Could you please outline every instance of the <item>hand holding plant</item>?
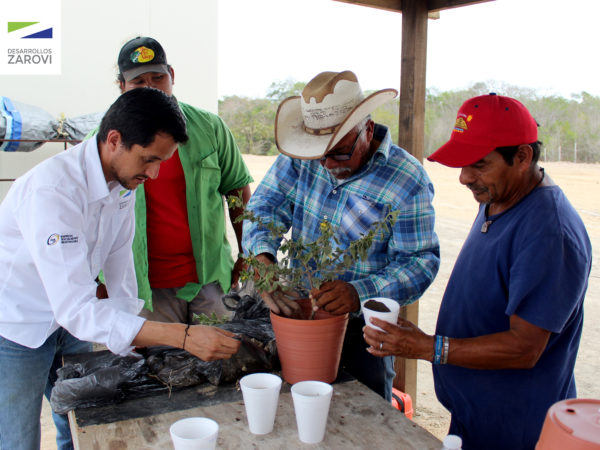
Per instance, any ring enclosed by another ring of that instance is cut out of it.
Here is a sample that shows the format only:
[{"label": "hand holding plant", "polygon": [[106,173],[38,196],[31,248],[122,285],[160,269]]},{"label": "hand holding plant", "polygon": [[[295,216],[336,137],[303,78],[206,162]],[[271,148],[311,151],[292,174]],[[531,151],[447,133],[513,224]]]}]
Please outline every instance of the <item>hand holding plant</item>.
[{"label": "hand holding plant", "polygon": [[[275,290],[265,290],[259,291],[262,299],[273,312],[277,314],[282,314],[286,316],[291,317],[299,315],[301,311],[297,301],[301,296],[298,292],[277,287]],[[256,261],[267,266],[272,265],[276,265],[267,254],[260,254],[256,256]],[[254,269],[255,273],[254,274],[255,283],[260,283],[260,273],[259,269]]]},{"label": "hand holding plant", "polygon": [[319,307],[330,313],[337,315],[358,311],[360,308],[360,300],[357,292],[352,284],[341,280],[335,280],[323,283],[320,289],[313,289],[310,293],[310,298],[314,300],[315,307],[312,308],[315,312]]},{"label": "hand holding plant", "polygon": [[[240,278],[242,282],[254,278],[256,288],[273,311],[286,313],[291,307],[291,297],[285,298],[284,294],[303,289],[310,291],[320,290],[323,283],[335,281],[360,259],[366,258],[369,249],[378,233],[391,230],[399,211],[389,212],[381,221],[374,222],[368,232],[352,242],[345,248],[341,248],[341,243],[337,235],[337,231],[328,220],[320,223],[320,236],[312,242],[306,242],[301,238],[294,240],[286,237],[287,229],[270,222],[266,222],[251,211],[245,210],[236,220],[248,220],[269,231],[273,239],[281,243],[279,250],[280,258],[277,264],[265,255],[255,255],[251,253],[244,257],[247,265],[247,270],[242,273]],[[228,199],[229,207],[244,207],[241,197],[231,196]],[[316,299],[311,298],[314,312],[317,305]],[[344,306],[348,309],[352,307],[349,304]]]}]

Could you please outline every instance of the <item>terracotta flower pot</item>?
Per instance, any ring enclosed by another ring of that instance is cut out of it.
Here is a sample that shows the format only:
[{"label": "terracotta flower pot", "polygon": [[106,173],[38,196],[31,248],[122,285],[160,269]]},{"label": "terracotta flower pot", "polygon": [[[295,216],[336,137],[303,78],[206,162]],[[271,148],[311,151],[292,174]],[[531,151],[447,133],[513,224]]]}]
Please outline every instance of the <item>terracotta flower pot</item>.
[{"label": "terracotta flower pot", "polygon": [[543,426],[540,437],[535,448],[539,450],[600,450],[600,399],[569,399],[557,402],[549,408]]},{"label": "terracotta flower pot", "polygon": [[333,315],[321,310],[317,311],[313,320],[308,320],[311,310],[311,304],[309,299],[303,299],[299,301],[304,319],[297,319],[280,316],[271,312],[271,321],[275,336],[284,380],[291,384],[301,381],[314,380],[330,383],[336,379],[341,356],[344,337],[348,321],[348,314],[340,315]]}]

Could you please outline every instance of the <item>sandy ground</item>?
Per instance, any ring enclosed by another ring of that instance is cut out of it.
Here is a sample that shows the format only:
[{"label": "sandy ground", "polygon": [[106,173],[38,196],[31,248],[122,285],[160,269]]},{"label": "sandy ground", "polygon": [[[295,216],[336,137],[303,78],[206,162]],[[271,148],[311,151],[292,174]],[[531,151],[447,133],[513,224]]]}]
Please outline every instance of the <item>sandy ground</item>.
[{"label": "sandy ground", "polygon": [[[597,380],[597,375],[600,371],[600,357],[597,346],[600,341],[600,213],[600,165],[563,163],[545,163],[546,174],[560,185],[581,216],[585,223],[592,242],[594,262],[586,299],[584,329],[575,371],[579,398],[600,398],[600,384]],[[441,299],[452,267],[476,213],[477,206],[469,191],[458,183],[459,170],[447,168],[438,164],[425,162],[425,166],[437,190],[434,202],[436,213],[436,228],[441,244],[441,267],[436,279],[419,302],[419,326],[429,334],[433,333]],[[438,402],[434,392],[430,363],[419,361],[416,406],[414,421],[441,439],[448,433],[449,414]],[[243,155],[255,181],[253,189],[273,163],[274,157]],[[55,450],[54,431],[47,404],[45,402],[42,416],[42,449]]]}]

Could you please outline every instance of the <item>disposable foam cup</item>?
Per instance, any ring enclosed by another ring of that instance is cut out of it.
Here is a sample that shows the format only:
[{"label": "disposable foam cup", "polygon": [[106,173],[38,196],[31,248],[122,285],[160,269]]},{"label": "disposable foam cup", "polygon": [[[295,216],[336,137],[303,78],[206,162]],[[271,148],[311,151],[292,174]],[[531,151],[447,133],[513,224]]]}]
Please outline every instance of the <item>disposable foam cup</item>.
[{"label": "disposable foam cup", "polygon": [[240,384],[244,401],[250,432],[254,434],[261,435],[269,433],[273,430],[278,404],[278,400],[282,382],[281,378],[277,375],[266,373],[256,373],[247,375],[240,379]]},{"label": "disposable foam cup", "polygon": [[175,450],[204,450],[215,449],[218,435],[219,427],[218,423],[210,418],[202,417],[191,417],[183,419],[177,421],[171,425],[170,430],[171,437]]},{"label": "disposable foam cup", "polygon": [[326,428],[329,410],[333,389],[331,385],[320,381],[302,381],[293,385],[291,390],[300,441],[310,444],[319,443],[324,439]]},{"label": "disposable foam cup", "polygon": [[[370,322],[370,317],[374,317],[396,325],[400,307],[397,301],[388,298],[378,297],[376,298],[371,298],[362,302],[361,303],[361,308],[366,325],[379,331],[384,331],[384,330]],[[385,304],[390,311],[391,312],[381,312],[375,311],[363,306],[368,300],[373,300]]]}]

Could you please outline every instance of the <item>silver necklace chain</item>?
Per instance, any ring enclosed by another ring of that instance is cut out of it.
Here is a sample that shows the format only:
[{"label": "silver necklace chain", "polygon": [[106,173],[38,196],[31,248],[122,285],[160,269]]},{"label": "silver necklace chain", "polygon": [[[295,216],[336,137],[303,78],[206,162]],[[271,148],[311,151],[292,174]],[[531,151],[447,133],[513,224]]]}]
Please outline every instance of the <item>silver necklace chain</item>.
[{"label": "silver necklace chain", "polygon": [[[490,220],[488,219],[488,215],[489,203],[485,208],[485,213],[486,221],[482,224],[481,229],[481,233],[487,233],[494,220]],[[544,168],[540,168],[542,175],[540,179],[531,190],[527,195],[538,187],[542,182],[544,180],[545,174]]]}]

